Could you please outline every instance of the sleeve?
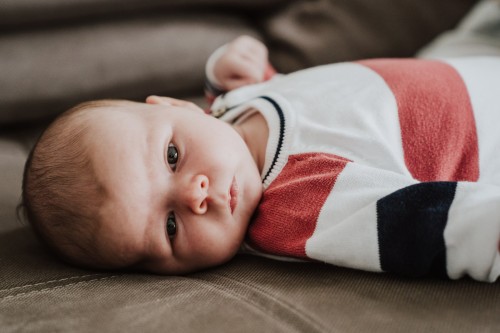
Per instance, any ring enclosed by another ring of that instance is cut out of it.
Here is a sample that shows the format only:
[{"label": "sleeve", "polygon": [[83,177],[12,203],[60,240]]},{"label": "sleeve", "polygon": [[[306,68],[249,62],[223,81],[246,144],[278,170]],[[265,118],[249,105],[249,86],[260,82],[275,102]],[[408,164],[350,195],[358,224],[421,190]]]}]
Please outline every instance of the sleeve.
[{"label": "sleeve", "polygon": [[[339,266],[377,272],[387,272],[410,277],[435,276],[457,279],[467,275],[479,281],[495,282],[500,274],[499,240],[500,236],[500,187],[483,183],[443,181],[439,182],[419,182],[407,176],[361,165],[323,154],[322,156],[297,156],[293,163],[286,166],[265,192],[249,230],[247,242],[254,250],[277,256],[319,261]],[[316,168],[314,177],[310,177],[312,167]]]}]

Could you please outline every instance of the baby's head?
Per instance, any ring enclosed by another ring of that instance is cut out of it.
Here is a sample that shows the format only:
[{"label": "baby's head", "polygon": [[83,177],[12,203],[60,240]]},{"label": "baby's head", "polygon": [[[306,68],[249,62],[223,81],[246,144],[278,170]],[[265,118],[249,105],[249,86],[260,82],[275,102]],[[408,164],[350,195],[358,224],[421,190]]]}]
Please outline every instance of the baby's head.
[{"label": "baby's head", "polygon": [[57,118],[42,135],[32,150],[25,167],[22,206],[30,223],[43,242],[65,260],[81,266],[104,269],[132,268],[167,274],[180,274],[220,264],[230,259],[238,250],[243,240],[250,218],[260,199],[262,192],[259,170],[244,140],[233,127],[208,115],[191,103],[167,98],[152,97],[145,103],[122,101],[98,101],[81,104]]}]

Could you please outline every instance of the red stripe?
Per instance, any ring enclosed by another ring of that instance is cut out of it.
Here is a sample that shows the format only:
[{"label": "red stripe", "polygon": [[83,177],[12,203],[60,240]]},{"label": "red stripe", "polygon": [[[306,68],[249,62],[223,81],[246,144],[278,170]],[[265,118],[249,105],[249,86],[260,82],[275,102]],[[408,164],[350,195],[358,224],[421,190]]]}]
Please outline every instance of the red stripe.
[{"label": "red stripe", "polygon": [[397,101],[404,153],[405,162],[413,177],[421,181],[476,181],[479,176],[479,163],[477,135],[473,111],[467,89],[459,73],[451,66],[443,62],[431,60],[405,59],[380,59],[359,62],[373,70],[383,78],[392,91]]},{"label": "red stripe", "polygon": [[267,253],[302,258],[306,258],[305,246],[306,242],[314,232],[319,214],[339,175],[349,160],[330,154],[314,153],[291,155],[287,164],[265,192],[248,231],[248,243],[256,249]]}]

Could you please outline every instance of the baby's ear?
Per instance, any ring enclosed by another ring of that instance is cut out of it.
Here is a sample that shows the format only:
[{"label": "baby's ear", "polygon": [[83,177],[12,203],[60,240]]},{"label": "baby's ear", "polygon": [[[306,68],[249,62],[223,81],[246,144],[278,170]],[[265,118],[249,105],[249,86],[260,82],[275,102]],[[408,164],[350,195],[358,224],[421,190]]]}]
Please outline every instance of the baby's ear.
[{"label": "baby's ear", "polygon": [[146,102],[147,104],[160,105],[165,105],[170,106],[175,105],[170,101],[174,100],[172,98],[156,96],[155,95],[151,95],[146,98]]},{"label": "baby's ear", "polygon": [[205,113],[204,111],[195,104],[191,102],[177,99],[168,97],[158,96],[153,95],[146,98],[146,103],[149,104],[161,105],[170,106],[181,107],[193,110],[199,112]]}]

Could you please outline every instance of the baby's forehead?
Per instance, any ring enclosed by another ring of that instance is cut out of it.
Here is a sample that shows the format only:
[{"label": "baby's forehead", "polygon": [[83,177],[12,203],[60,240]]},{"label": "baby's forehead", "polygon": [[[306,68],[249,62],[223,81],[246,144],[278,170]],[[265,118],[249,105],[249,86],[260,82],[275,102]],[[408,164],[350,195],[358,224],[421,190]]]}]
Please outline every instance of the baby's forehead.
[{"label": "baby's forehead", "polygon": [[[125,103],[121,104],[106,104],[100,105],[90,108],[81,114],[85,126],[89,132],[101,131],[118,130],[124,131],[127,127],[132,128],[140,125],[140,119],[146,115],[141,111],[139,103],[131,104]],[[125,124],[127,126],[120,126]]]},{"label": "baby's forehead", "polygon": [[88,108],[86,108],[87,114],[89,117],[96,118],[102,117],[104,114],[112,116],[117,116],[126,112],[136,113],[141,107],[145,105],[144,103],[140,103],[131,101],[123,100],[104,100],[102,101],[98,101],[94,103],[89,104]]}]

